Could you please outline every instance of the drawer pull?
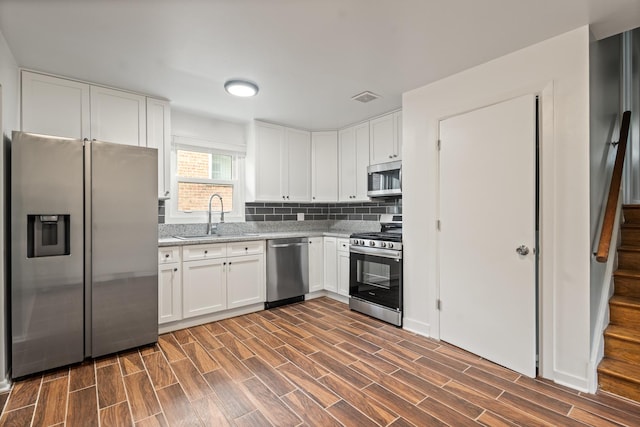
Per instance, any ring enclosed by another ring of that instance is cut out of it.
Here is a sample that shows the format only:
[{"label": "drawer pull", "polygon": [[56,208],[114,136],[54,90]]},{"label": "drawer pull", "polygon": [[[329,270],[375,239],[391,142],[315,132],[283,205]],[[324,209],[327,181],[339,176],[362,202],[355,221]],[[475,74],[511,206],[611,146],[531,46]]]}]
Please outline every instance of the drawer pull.
[{"label": "drawer pull", "polygon": [[174,268],[173,271],[176,272],[179,270],[176,268]]},{"label": "drawer pull", "polygon": [[207,254],[209,252],[206,250],[205,249],[204,254]]},{"label": "drawer pull", "polygon": [[165,258],[169,258],[170,254],[165,254]]}]

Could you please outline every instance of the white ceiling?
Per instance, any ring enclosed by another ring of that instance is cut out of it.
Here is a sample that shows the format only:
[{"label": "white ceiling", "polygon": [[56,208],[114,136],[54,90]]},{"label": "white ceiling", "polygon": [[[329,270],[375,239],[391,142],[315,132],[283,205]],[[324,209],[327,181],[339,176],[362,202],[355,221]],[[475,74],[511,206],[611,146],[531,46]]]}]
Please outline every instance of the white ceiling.
[{"label": "white ceiling", "polygon": [[[601,38],[640,26],[640,0],[101,0],[0,0],[0,29],[20,66],[167,98],[177,107],[232,121],[246,121],[256,118],[310,130],[335,129],[400,107],[402,93],[518,49],[589,23],[594,35]],[[239,77],[258,82],[261,89],[257,97],[250,99],[234,99],[223,90],[224,80]],[[366,105],[352,101],[350,97],[366,90],[379,94],[383,97]]]}]

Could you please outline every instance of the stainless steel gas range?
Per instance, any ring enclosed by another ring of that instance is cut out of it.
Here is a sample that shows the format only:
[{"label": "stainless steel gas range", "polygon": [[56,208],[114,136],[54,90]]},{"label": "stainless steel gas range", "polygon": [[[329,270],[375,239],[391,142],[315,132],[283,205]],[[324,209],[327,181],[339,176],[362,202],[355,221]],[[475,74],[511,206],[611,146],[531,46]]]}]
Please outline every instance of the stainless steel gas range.
[{"label": "stainless steel gas range", "polygon": [[400,215],[381,215],[381,231],[372,233],[355,233],[350,236],[350,270],[349,305],[351,309],[369,315],[397,326],[402,326],[403,286],[402,216]]}]

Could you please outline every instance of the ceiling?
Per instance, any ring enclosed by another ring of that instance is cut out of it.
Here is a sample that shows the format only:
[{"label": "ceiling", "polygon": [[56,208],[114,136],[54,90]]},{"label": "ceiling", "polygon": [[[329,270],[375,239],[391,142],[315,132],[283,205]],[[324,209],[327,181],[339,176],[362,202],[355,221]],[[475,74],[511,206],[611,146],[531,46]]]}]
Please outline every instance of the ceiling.
[{"label": "ceiling", "polygon": [[[254,0],[0,0],[0,29],[20,66],[166,98],[176,107],[230,121],[247,121],[255,118],[310,130],[335,129],[400,107],[402,93],[505,54],[586,24],[592,24],[593,35],[599,39],[640,26],[640,0]],[[233,98],[224,91],[223,82],[238,77],[256,81],[260,87],[259,95],[250,99]],[[349,99],[366,89],[382,97],[365,105]]]}]

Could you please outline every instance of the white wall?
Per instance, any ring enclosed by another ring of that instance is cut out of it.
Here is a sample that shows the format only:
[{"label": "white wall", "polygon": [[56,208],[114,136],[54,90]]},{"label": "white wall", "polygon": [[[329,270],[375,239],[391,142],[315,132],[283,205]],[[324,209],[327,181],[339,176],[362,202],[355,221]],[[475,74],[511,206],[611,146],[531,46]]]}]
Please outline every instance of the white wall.
[{"label": "white wall", "polygon": [[246,146],[246,124],[237,123],[225,121],[179,109],[171,108],[172,131],[172,135],[175,135],[200,139],[222,144],[228,144]]},{"label": "white wall", "polygon": [[[599,227],[602,220],[603,208],[606,203],[613,166],[617,151],[610,143],[618,140],[619,135],[621,81],[621,35],[616,35],[600,41],[592,40],[590,44],[590,196],[591,200],[590,217],[590,234],[592,241],[592,247],[594,250],[599,239]],[[590,329],[592,337],[603,332],[595,330],[602,298],[608,298],[607,293],[602,291],[610,284],[611,276],[606,274],[606,264],[597,262],[593,256],[591,263],[590,285],[591,313]]]},{"label": "white wall", "polygon": [[[1,32],[0,35],[0,81],[2,96],[0,107],[1,114],[0,127],[0,146],[2,134],[11,136],[11,131],[19,129],[18,112],[19,99],[18,95],[19,77],[17,64]],[[4,242],[5,238],[4,234],[5,228],[4,220],[6,213],[4,189],[4,180],[5,162],[9,160],[4,158],[4,149],[0,149],[0,199],[2,206],[0,210],[0,391],[8,386],[6,379],[8,371],[7,362],[7,344],[8,336],[6,332],[7,323],[5,318],[7,302],[5,298],[5,260],[6,252]]]},{"label": "white wall", "polygon": [[[405,267],[405,328],[439,339],[439,318],[436,306],[438,291],[438,246],[435,222],[438,217],[438,157],[436,148],[439,120],[444,118],[528,93],[541,94],[542,121],[541,132],[541,332],[540,375],[585,391],[588,387],[589,338],[589,267],[590,263],[589,176],[589,29],[585,26],[404,94],[403,99],[403,171],[405,175],[403,192]],[[495,153],[496,161],[509,161],[499,157],[501,153]]]}]

